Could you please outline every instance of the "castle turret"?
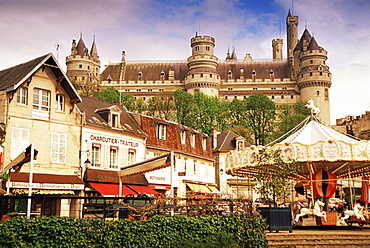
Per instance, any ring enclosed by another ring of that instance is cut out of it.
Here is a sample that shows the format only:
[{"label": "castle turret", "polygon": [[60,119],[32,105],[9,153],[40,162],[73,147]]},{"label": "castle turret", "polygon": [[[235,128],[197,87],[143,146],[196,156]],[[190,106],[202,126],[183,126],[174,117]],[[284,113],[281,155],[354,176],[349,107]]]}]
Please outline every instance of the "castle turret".
[{"label": "castle turret", "polygon": [[66,57],[66,62],[67,70],[66,74],[75,85],[81,85],[90,83],[98,84],[100,75],[100,62],[98,54],[95,39],[95,35],[94,37],[90,53],[85,44],[81,32],[79,41],[76,46],[76,40],[72,40],[71,54]]},{"label": "castle turret", "polygon": [[189,70],[185,78],[185,86],[187,91],[192,94],[199,91],[207,95],[214,96],[218,96],[218,93],[220,85],[220,77],[217,72],[218,58],[214,56],[215,38],[208,36],[199,36],[197,35],[191,39],[192,56],[189,57],[187,65]]},{"label": "castle turret", "polygon": [[294,52],[299,60],[300,64],[297,75],[297,85],[300,92],[302,101],[306,101],[313,100],[315,105],[320,109],[320,119],[329,124],[330,122],[330,107],[329,90],[331,86],[331,74],[326,63],[328,52],[318,45],[315,38],[311,36],[306,28]]},{"label": "castle turret", "polygon": [[287,33],[287,57],[288,59],[292,57],[293,56],[293,52],[295,47],[298,42],[298,16],[292,16],[292,15],[289,9],[289,11],[286,19]]},{"label": "castle turret", "polygon": [[281,39],[274,39],[272,40],[273,56],[273,61],[282,61],[283,59],[283,40]]}]

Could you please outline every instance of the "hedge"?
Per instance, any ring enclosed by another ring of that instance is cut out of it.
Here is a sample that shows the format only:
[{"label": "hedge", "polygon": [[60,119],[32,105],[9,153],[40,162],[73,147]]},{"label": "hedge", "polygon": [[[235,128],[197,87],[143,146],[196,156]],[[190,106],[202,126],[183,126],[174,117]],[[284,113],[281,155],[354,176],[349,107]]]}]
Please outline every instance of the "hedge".
[{"label": "hedge", "polygon": [[100,219],[94,219],[67,217],[44,217],[29,219],[22,217],[16,217],[0,223],[0,247],[30,247],[34,248],[43,247],[73,248],[84,247],[95,247],[156,248],[176,248],[191,247],[195,248],[228,247],[250,247],[257,248],[268,247],[265,233],[266,225],[265,220],[259,215],[249,217],[243,216],[201,216],[189,217],[180,215],[171,217],[157,215],[142,221],[137,221],[126,219],[115,221],[104,221]]}]

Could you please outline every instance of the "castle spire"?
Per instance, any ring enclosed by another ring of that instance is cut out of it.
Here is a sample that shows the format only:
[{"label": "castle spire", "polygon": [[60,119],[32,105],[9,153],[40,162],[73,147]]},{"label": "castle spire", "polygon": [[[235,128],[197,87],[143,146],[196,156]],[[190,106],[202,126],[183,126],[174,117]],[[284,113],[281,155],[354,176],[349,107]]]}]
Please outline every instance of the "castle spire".
[{"label": "castle spire", "polygon": [[95,34],[94,34],[92,46],[90,51],[90,55],[96,57],[98,57],[98,53],[96,45],[95,36]]}]

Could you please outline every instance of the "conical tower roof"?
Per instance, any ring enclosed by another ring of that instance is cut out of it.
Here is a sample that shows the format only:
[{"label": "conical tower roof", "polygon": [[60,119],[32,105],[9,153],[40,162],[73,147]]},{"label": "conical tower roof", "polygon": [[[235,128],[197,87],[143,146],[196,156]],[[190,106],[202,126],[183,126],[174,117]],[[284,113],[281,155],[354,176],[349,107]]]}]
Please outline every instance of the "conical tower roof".
[{"label": "conical tower roof", "polygon": [[82,32],[81,32],[79,41],[78,42],[76,49],[77,51],[77,55],[84,56],[88,50],[82,38]]},{"label": "conical tower roof", "polygon": [[315,38],[313,36],[312,38],[308,48],[309,51],[316,50],[320,50],[320,48]]},{"label": "conical tower roof", "polygon": [[95,40],[95,34],[94,37],[92,45],[90,52],[90,55],[93,56],[98,57],[98,53]]}]

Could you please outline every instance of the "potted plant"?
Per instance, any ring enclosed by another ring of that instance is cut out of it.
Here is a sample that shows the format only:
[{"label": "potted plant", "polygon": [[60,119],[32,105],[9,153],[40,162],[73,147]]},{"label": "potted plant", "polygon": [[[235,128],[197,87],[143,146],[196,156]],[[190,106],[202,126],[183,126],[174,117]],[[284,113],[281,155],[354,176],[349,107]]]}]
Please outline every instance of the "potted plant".
[{"label": "potted plant", "polygon": [[258,209],[261,213],[261,215],[265,217],[270,231],[289,230],[287,231],[292,232],[292,216],[290,206],[285,206],[285,205],[290,194],[293,183],[292,179],[295,173],[297,173],[299,169],[295,162],[291,159],[282,156],[281,150],[275,150],[266,148],[259,151],[258,158],[258,163],[255,169],[259,172],[254,174],[254,179],[258,182],[257,191],[261,196],[263,198],[273,199],[272,204],[268,207],[259,207]]}]

